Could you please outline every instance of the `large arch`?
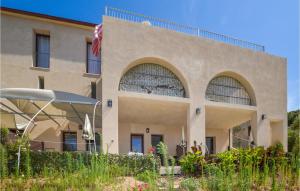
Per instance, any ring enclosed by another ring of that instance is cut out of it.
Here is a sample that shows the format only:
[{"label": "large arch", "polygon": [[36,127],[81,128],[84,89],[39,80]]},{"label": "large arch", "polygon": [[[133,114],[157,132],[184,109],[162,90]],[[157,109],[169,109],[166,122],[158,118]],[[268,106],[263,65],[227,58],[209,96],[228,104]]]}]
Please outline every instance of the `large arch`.
[{"label": "large arch", "polygon": [[212,79],[211,79],[206,87],[205,96],[206,99],[212,101],[229,103],[234,104],[256,106],[256,100],[255,93],[250,83],[241,75],[231,71],[227,71],[216,74]]},{"label": "large arch", "polygon": [[171,64],[163,59],[151,57],[147,57],[138,59],[129,64],[123,72],[120,79],[119,84],[119,91],[129,91],[141,93],[160,95],[164,95],[177,97],[181,97],[185,98],[189,97],[189,92],[187,86],[186,80],[178,70]]}]

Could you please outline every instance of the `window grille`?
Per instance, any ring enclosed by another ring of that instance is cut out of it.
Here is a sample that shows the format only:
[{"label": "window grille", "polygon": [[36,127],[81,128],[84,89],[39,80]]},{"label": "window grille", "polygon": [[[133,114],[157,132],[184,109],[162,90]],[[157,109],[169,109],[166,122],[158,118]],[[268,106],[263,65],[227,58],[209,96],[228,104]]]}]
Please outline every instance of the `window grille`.
[{"label": "window grille", "polygon": [[206,91],[206,99],[211,100],[209,101],[223,102],[235,104],[249,105],[253,104],[251,99],[248,93],[241,83],[235,79],[227,76],[219,76],[210,81]]},{"label": "window grille", "polygon": [[186,97],[185,90],[181,82],[176,75],[166,68],[156,64],[149,63],[145,63],[134,67],[127,72],[121,79],[119,87],[119,90],[126,91],[151,94],[170,96],[181,97]]}]

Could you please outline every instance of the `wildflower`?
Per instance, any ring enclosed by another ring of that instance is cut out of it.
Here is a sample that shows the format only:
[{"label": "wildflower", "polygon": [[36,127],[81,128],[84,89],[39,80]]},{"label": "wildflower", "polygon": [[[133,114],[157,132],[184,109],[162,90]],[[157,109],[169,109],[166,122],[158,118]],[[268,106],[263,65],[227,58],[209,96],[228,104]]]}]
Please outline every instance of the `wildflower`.
[{"label": "wildflower", "polygon": [[155,147],[150,147],[148,150],[149,155],[150,154],[153,154],[155,151]]}]

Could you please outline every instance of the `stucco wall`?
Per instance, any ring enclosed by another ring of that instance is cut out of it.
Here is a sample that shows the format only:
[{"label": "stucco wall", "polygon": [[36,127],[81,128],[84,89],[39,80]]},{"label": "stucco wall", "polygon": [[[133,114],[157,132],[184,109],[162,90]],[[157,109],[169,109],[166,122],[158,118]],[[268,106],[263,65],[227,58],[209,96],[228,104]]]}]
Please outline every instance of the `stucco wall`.
[{"label": "stucco wall", "polygon": [[[180,144],[180,141],[182,137],[181,131],[182,131],[181,127],[170,126],[160,125],[147,124],[125,123],[119,123],[119,142],[121,143],[119,146],[119,153],[125,154],[129,152],[130,150],[130,138],[131,134],[143,134],[144,138],[144,153],[147,153],[149,148],[151,147],[151,135],[163,135],[163,139],[164,143],[168,145],[168,150],[170,155],[175,156],[176,154],[176,145]],[[150,132],[146,134],[146,128],[149,128]]]},{"label": "stucco wall", "polygon": [[206,131],[206,137],[214,137],[215,145],[215,151],[216,153],[226,151],[228,149],[229,143],[229,131],[225,129],[217,129],[207,128]]},{"label": "stucco wall", "polygon": [[[103,112],[104,142],[109,142],[118,138],[118,122],[112,119],[118,118],[118,87],[121,76],[125,73],[127,69],[139,63],[152,62],[168,67],[171,70],[180,78],[187,89],[190,104],[188,114],[188,134],[190,146],[195,139],[198,143],[205,143],[205,94],[206,86],[213,77],[223,72],[230,71],[229,74],[243,77],[241,81],[247,82],[252,88],[256,99],[256,109],[253,127],[257,136],[257,144],[267,146],[269,145],[269,138],[266,142],[265,137],[269,137],[270,132],[266,130],[270,124],[268,119],[262,123],[261,120],[261,115],[266,113],[269,118],[275,118],[283,121],[283,127],[281,133],[284,135],[282,141],[286,147],[287,140],[286,125],[287,127],[286,112],[286,84],[287,80],[286,71],[286,59],[261,52],[257,52],[202,38],[193,37],[172,31],[144,25],[137,23],[131,23],[114,19],[110,17],[103,17],[104,29],[104,34],[102,54],[102,76],[103,100],[112,99],[114,103],[114,107],[109,109],[104,107]],[[115,142],[112,146],[113,152],[118,152],[118,145],[124,142]],[[196,116],[195,111],[197,107],[201,108],[201,114]],[[146,99],[150,95],[144,95]]]},{"label": "stucco wall", "polygon": [[[1,88],[15,87],[34,88],[38,88],[38,76],[43,76],[45,81],[45,89],[49,89],[65,91],[87,96],[90,96],[90,86],[91,82],[97,82],[98,94],[100,98],[101,92],[100,80],[99,76],[89,76],[85,74],[86,66],[86,45],[87,39],[92,39],[93,27],[89,30],[46,22],[31,19],[27,19],[9,15],[1,14]],[[34,63],[35,39],[35,31],[43,31],[50,34],[50,66],[49,70],[42,70],[32,67]]]},{"label": "stucco wall", "polygon": [[[101,79],[99,75],[91,75],[85,74],[86,70],[86,42],[92,38],[93,32],[93,27],[87,28],[83,28],[72,26],[65,24],[59,24],[48,21],[44,21],[13,15],[8,15],[2,12],[1,13],[1,88],[38,88],[38,76],[44,77],[45,85],[45,89],[49,89],[70,92],[86,96],[90,96],[91,92],[91,82],[97,82],[97,97],[101,100]],[[30,136],[37,140],[50,141],[45,143],[45,149],[53,148],[60,151],[62,150],[62,143],[49,143],[52,142],[62,142],[62,131],[77,131],[78,150],[85,150],[85,143],[82,139],[82,130],[78,130],[78,125],[66,120],[62,122],[62,127],[58,127],[55,123],[47,121],[38,123],[34,130],[30,132]],[[36,33],[46,33],[50,35],[50,69],[42,69],[34,68],[35,34]],[[20,122],[27,122],[22,119]]]},{"label": "stucco wall", "polygon": [[33,140],[37,141],[44,142],[44,149],[46,150],[50,150],[63,151],[63,132],[76,132],[77,134],[77,150],[80,151],[85,151],[86,149],[86,143],[84,139],[82,137],[82,130],[78,130],[78,124],[73,123],[66,120],[65,121],[61,120],[60,121],[63,127],[58,127],[56,124],[51,121],[49,121],[39,122],[37,126],[33,128],[29,135],[30,135],[30,139]]}]

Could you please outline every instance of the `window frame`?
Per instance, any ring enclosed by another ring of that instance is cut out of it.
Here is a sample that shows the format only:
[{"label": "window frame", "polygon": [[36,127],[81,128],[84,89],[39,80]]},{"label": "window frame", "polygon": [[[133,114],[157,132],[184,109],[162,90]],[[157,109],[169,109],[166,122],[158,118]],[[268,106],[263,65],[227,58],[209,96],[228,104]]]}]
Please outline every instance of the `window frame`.
[{"label": "window frame", "polygon": [[131,134],[130,137],[130,151],[133,152],[132,146],[134,146],[132,144],[133,136],[140,136],[141,137],[142,145],[141,144],[142,149],[142,153],[144,153],[144,134]]},{"label": "window frame", "polygon": [[[78,143],[77,132],[74,132],[70,131],[72,132],[68,131],[62,131],[62,137],[63,141],[62,145],[63,143],[62,148],[63,152],[71,152],[78,151]],[[65,143],[66,140],[65,135],[68,134],[73,134],[74,135],[75,133],[76,137],[76,149],[74,150],[66,150]]]},{"label": "window frame", "polygon": [[[35,68],[50,69],[50,59],[51,61],[50,56],[51,51],[50,38],[50,34],[47,34],[35,33],[35,59],[34,66]],[[38,51],[38,37],[47,37],[49,40],[49,53],[48,51],[49,58],[49,62],[48,67],[43,67],[38,64],[38,54],[39,56]]]},{"label": "window frame", "polygon": [[95,73],[89,72],[89,60],[96,61],[96,60],[89,59],[89,46],[91,46],[91,52],[92,50],[92,42],[88,41],[86,43],[86,72],[85,70],[86,74],[96,75],[100,75],[101,73],[101,53],[100,51],[99,58],[99,71],[100,69],[99,73]]}]

